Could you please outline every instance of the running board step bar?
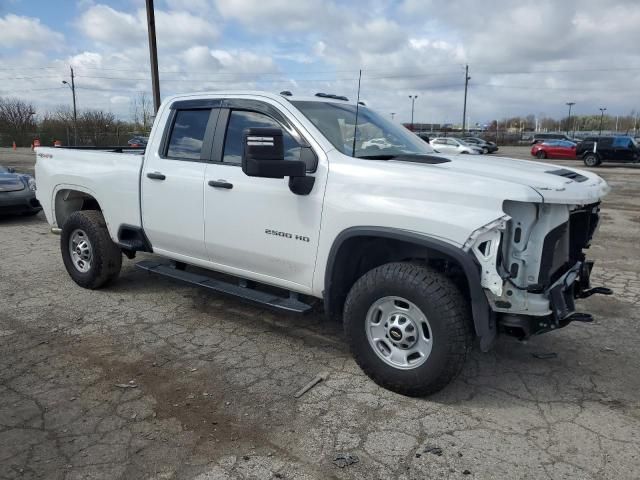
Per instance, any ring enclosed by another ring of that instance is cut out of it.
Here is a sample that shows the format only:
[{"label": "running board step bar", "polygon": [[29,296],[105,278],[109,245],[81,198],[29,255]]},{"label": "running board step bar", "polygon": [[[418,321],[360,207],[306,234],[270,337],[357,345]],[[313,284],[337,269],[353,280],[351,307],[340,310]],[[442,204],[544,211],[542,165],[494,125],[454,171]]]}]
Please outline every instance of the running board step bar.
[{"label": "running board step bar", "polygon": [[223,281],[206,276],[177,269],[168,264],[154,261],[143,261],[136,263],[136,267],[150,273],[155,273],[190,284],[206,288],[216,292],[236,297],[248,302],[269,307],[278,310],[302,314],[311,312],[312,306],[301,301],[297,298],[297,294],[292,293],[290,297],[284,297]]}]

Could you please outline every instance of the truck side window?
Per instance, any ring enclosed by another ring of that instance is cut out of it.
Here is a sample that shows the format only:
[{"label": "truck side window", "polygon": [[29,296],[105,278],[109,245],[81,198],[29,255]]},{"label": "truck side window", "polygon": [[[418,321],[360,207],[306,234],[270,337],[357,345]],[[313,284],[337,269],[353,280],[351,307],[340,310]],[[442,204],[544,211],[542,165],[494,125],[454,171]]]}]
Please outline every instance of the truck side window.
[{"label": "truck side window", "polygon": [[210,113],[210,109],[200,109],[198,110],[180,110],[176,112],[175,120],[173,126],[170,136],[167,153],[167,157],[180,160],[200,160],[201,150]]},{"label": "truck side window", "polygon": [[243,148],[242,141],[243,130],[247,128],[265,127],[274,128],[281,128],[283,132],[283,141],[285,157],[286,160],[299,160],[301,148],[295,139],[284,129],[282,125],[270,117],[261,113],[251,111],[237,110],[233,110],[230,114],[226,134],[224,146],[223,159],[223,163],[241,164],[241,160]]}]

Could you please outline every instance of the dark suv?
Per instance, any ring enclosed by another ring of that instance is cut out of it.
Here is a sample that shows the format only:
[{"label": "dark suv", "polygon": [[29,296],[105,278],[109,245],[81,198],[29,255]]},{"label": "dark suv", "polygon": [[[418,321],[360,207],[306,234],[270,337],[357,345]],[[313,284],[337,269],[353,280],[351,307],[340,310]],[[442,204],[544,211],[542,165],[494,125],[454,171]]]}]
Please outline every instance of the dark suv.
[{"label": "dark suv", "polygon": [[582,158],[586,166],[592,167],[597,166],[606,161],[613,162],[631,162],[635,163],[640,162],[640,149],[632,137],[628,136],[599,136],[595,137],[588,137],[578,144],[576,150],[576,154],[577,158]]}]

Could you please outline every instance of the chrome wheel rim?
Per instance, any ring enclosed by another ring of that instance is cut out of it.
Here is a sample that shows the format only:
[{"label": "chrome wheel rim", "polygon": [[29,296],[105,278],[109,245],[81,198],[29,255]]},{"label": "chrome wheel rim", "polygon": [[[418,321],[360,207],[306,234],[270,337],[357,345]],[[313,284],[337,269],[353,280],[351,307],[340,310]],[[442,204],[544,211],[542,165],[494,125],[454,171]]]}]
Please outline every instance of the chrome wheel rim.
[{"label": "chrome wheel rim", "polygon": [[386,363],[394,368],[406,370],[417,368],[427,360],[431,352],[433,343],[433,337],[430,325],[424,313],[413,303],[404,298],[395,296],[389,296],[378,299],[369,309],[366,318],[366,333],[370,345],[378,357]]},{"label": "chrome wheel rim", "polygon": [[72,262],[74,266],[79,272],[84,273],[88,272],[90,270],[93,256],[91,243],[86,233],[82,230],[76,228],[72,233],[69,239],[69,250]]}]

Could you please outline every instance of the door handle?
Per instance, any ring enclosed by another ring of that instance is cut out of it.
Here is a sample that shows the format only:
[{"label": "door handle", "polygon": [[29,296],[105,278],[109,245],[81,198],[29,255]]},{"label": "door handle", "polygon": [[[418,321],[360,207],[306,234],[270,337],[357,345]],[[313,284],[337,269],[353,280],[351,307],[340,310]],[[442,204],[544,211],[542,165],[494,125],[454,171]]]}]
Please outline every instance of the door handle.
[{"label": "door handle", "polygon": [[159,172],[149,172],[151,173],[147,173],[147,177],[151,179],[158,180],[165,180],[166,178],[167,177],[163,174]]},{"label": "door handle", "polygon": [[208,181],[208,185],[212,187],[217,188],[232,189],[234,185],[230,183],[225,180],[221,179],[220,179],[216,181],[212,180]]}]

